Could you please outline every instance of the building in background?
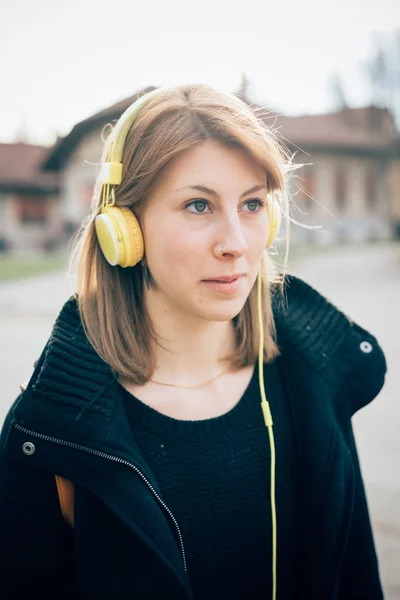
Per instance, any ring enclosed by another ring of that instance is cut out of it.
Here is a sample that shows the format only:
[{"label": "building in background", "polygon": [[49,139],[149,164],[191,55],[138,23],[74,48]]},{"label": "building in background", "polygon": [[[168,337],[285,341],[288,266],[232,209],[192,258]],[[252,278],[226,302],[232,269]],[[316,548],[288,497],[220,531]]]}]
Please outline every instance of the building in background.
[{"label": "building in background", "polygon": [[284,116],[278,118],[279,131],[284,137],[291,151],[296,153],[295,162],[306,165],[295,173],[299,176],[293,181],[294,202],[297,206],[293,216],[299,221],[308,225],[323,225],[321,230],[313,231],[298,227],[292,229],[296,241],[316,243],[391,239],[399,234],[396,223],[399,219],[400,205],[400,189],[394,173],[399,174],[399,161],[396,157],[396,148],[399,144],[399,135],[393,119],[387,109],[373,106],[354,109],[347,108],[335,113],[291,118]]},{"label": "building in background", "polygon": [[[252,104],[267,124],[278,133],[294,157],[294,162],[304,166],[294,172],[290,185],[293,198],[292,219],[308,226],[321,226],[320,230],[312,230],[292,224],[291,237],[292,243],[334,243],[348,241],[383,240],[400,236],[400,183],[399,134],[388,110],[372,106],[356,109],[347,108],[335,113],[295,117],[287,117]],[[36,162],[30,156],[26,145],[26,160],[16,152],[9,157],[10,171],[12,161],[26,161],[26,168],[36,182],[37,195],[25,193],[26,206],[31,202],[37,212],[37,228],[27,236],[9,235],[11,222],[15,232],[28,230],[29,223],[20,216],[29,209],[21,209],[21,196],[14,189],[8,196],[8,225],[1,228],[0,233],[7,241],[10,237],[14,249],[24,249],[31,246],[51,244],[53,237],[67,240],[79,227],[89,211],[102,150],[102,132],[107,124],[113,125],[136,98],[155,88],[148,87],[76,124],[68,135],[59,139],[51,149],[37,149]],[[0,216],[5,197],[0,187]],[[238,93],[247,103],[251,103],[242,89]],[[3,168],[0,172],[0,186],[4,177]],[[13,172],[20,173],[19,167]]]},{"label": "building in background", "polygon": [[[88,214],[93,193],[94,182],[98,173],[102,150],[102,136],[103,130],[107,124],[114,125],[124,111],[140,96],[154,89],[154,87],[147,87],[134,95],[119,102],[107,108],[76,124],[68,135],[58,140],[42,164],[42,171],[58,174],[61,194],[60,209],[67,230],[72,232],[78,229],[84,217]],[[108,133],[106,128],[104,134]]]},{"label": "building in background", "polygon": [[393,151],[389,174],[389,182],[388,186],[390,190],[390,209],[392,226],[393,228],[394,238],[400,240],[400,136],[396,142]]},{"label": "building in background", "polygon": [[12,144],[0,144],[0,251],[9,250],[13,252],[25,253],[35,249],[46,251],[56,246],[63,227],[62,219],[60,213],[60,191],[58,181],[59,174],[42,171],[41,166],[49,149],[41,146],[19,142]]}]

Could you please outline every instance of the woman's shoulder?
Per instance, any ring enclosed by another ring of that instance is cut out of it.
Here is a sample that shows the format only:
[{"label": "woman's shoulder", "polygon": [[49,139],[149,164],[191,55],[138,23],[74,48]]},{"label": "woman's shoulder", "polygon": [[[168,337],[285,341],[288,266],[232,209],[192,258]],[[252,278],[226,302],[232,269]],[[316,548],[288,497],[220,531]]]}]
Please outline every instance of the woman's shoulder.
[{"label": "woman's shoulder", "polygon": [[283,296],[277,291],[273,296],[273,307],[277,333],[277,341],[283,353],[294,359],[300,360],[331,385],[338,388],[345,383],[349,386],[352,396],[351,414],[371,401],[379,392],[383,385],[387,368],[385,355],[376,337],[367,329],[358,324],[326,297],[304,280],[293,275],[287,275]]},{"label": "woman's shoulder", "polygon": [[[76,294],[67,299],[61,307],[58,315],[55,319],[48,339],[39,356],[33,364],[33,371],[29,379],[20,385],[20,394],[15,402],[14,413],[22,409],[26,410],[28,405],[39,404],[38,399],[62,405],[69,405],[82,410],[86,409],[97,395],[110,386],[116,380],[109,365],[100,357],[88,340],[82,324]],[[112,402],[108,396],[103,399],[103,404],[98,407],[99,411],[106,415],[110,414]],[[18,402],[22,395],[24,402]],[[30,402],[31,397],[35,402]]]}]

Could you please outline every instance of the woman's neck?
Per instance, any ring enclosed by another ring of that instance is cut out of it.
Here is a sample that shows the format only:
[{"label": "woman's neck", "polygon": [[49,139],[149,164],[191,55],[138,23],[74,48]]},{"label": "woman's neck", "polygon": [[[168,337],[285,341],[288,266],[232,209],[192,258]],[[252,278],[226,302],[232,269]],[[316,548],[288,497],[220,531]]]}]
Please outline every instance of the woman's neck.
[{"label": "woman's neck", "polygon": [[183,314],[176,315],[169,311],[153,310],[149,309],[149,314],[154,326],[159,342],[155,348],[156,356],[156,368],[151,379],[177,385],[197,385],[220,374],[229,366],[224,357],[232,353],[236,346],[236,340],[233,321],[208,321]]}]

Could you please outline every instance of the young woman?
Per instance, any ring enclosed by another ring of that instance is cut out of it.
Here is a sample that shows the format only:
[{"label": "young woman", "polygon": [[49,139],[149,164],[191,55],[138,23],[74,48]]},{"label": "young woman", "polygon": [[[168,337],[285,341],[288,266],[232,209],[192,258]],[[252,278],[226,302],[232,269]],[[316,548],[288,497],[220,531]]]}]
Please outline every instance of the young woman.
[{"label": "young woman", "polygon": [[193,84],[159,89],[141,98],[124,113],[106,142],[91,214],[82,228],[72,259],[78,258],[78,293],[65,302],[31,377],[9,411],[1,434],[0,559],[2,598],[39,598],[125,599],[158,598],[191,599],[382,599],[377,558],[351,421],[352,415],[376,397],[384,382],[386,359],[375,337],[347,317],[306,282],[275,269],[268,250],[279,228],[281,212],[289,225],[288,177],[291,161],[265,123],[243,101],[205,85]]}]

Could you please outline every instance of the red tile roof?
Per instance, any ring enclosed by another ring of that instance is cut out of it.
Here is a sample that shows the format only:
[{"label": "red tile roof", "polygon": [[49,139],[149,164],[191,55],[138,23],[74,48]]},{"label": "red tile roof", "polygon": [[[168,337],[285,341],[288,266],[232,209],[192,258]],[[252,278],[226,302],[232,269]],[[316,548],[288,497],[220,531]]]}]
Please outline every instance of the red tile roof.
[{"label": "red tile roof", "polygon": [[279,115],[275,126],[287,143],[303,147],[334,147],[344,149],[350,148],[364,150],[373,150],[386,149],[391,146],[399,135],[387,110],[374,107],[364,107],[357,109],[348,109],[335,113],[289,117],[284,115]]},{"label": "red tile roof", "polygon": [[41,172],[40,167],[49,152],[50,148],[21,142],[16,143],[0,143],[0,185],[2,189],[32,189],[46,193],[52,192],[58,190],[58,179],[57,174]]},{"label": "red tile roof", "polygon": [[[261,112],[266,123],[276,129],[288,146],[292,149],[300,148],[309,151],[323,150],[350,151],[363,153],[382,152],[390,152],[392,147],[399,138],[393,119],[387,109],[371,106],[353,109],[349,108],[333,113],[316,115],[294,116],[283,115],[274,111],[270,111],[251,102],[246,98],[242,96],[243,100]],[[81,138],[89,133],[93,128],[118,119],[125,110],[141,95],[154,89],[154,85],[141,90],[135,94],[108,107],[75,125],[69,134],[57,142],[43,163],[42,168],[48,170],[59,170],[75,147],[80,143]]]},{"label": "red tile roof", "polygon": [[57,141],[52,150],[42,164],[43,170],[52,170],[56,171],[61,169],[66,159],[69,155],[80,142],[81,138],[88,133],[94,128],[118,119],[127,108],[139,97],[155,89],[155,86],[149,86],[140,90],[133,95],[118,102],[94,114],[88,118],[78,123],[74,126],[69,134]]}]

